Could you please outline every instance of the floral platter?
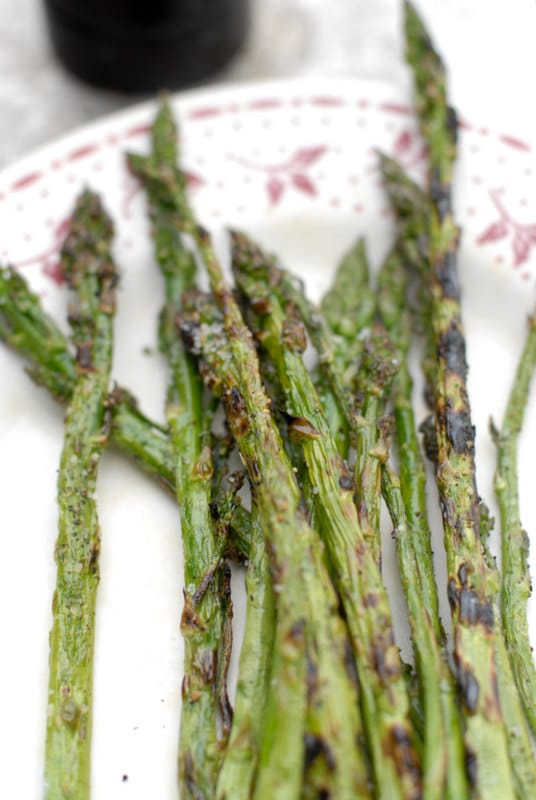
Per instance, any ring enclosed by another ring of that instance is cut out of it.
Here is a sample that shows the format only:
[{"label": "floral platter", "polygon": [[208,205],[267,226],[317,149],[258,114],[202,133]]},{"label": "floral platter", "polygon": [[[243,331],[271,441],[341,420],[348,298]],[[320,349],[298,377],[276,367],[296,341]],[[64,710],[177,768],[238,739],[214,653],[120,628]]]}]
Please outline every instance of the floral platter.
[{"label": "floral platter", "polygon": [[[311,297],[317,300],[328,286],[338,259],[357,237],[365,235],[373,267],[379,265],[394,237],[393,220],[378,172],[377,149],[395,156],[417,180],[423,177],[425,156],[409,100],[387,85],[356,79],[255,84],[197,90],[171,98],[180,123],[182,160],[197,216],[212,231],[225,261],[227,227],[246,229],[304,279]],[[176,769],[182,650],[180,631],[182,555],[176,506],[169,496],[112,450],[102,458],[98,491],[102,536],[96,651],[92,789],[95,800],[177,796]],[[125,151],[145,152],[156,103],[150,102],[81,128],[0,173],[0,260],[18,267],[64,327],[68,297],[58,272],[58,253],[75,197],[85,185],[101,193],[116,225],[115,252],[121,273],[116,335],[114,379],[133,390],[146,413],[162,420],[166,369],[156,349],[156,321],[161,302],[161,285],[153,259],[143,194],[125,166]],[[0,734],[11,754],[1,782],[12,796],[40,798],[46,706],[48,642],[55,571],[53,556],[56,533],[55,481],[62,441],[62,411],[25,376],[21,361],[3,346],[0,350],[0,477],[3,488],[4,545],[0,568],[0,598],[3,651],[0,687]],[[487,428],[490,416],[499,422],[534,298],[536,271],[536,154],[530,144],[508,131],[492,131],[463,116],[455,188],[456,215],[462,229],[460,268],[470,371],[470,390],[476,427],[479,490],[493,510],[494,448]],[[536,506],[531,495],[532,441],[536,440],[536,405],[532,397],[520,451],[522,520],[529,533],[536,530]],[[409,652],[402,602],[395,574],[394,545],[385,526],[384,567],[403,653]],[[238,570],[234,571],[235,648],[230,676],[233,684],[244,614],[243,591]],[[438,581],[445,581],[439,520],[435,518]],[[531,632],[536,642],[536,612],[531,610]],[[417,380],[416,403],[424,413]]]}]

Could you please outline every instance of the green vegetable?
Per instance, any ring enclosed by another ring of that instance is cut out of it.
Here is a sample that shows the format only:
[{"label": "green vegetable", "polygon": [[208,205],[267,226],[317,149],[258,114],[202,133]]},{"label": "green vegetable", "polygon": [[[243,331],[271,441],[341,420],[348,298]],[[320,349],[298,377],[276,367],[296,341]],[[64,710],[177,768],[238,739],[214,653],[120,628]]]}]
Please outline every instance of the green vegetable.
[{"label": "green vegetable", "polygon": [[[183,245],[174,207],[174,196],[183,192],[183,177],[177,167],[176,127],[167,106],[163,104],[152,127],[152,153],[149,157],[129,156],[130,167],[142,182],[146,191],[157,259],[164,279],[165,303],[160,322],[160,348],[167,358],[169,368],[166,413],[175,465],[175,485],[179,504],[184,558],[184,603],[181,626],[185,644],[181,721],[179,743],[179,772],[181,797],[214,797],[220,768],[231,725],[232,714],[225,687],[232,632],[231,623],[230,577],[227,565],[222,559],[224,542],[214,522],[211,510],[213,459],[211,444],[212,409],[204,402],[202,380],[193,357],[186,351],[176,329],[176,319],[183,306],[183,294],[195,287],[196,271],[194,258]],[[152,170],[166,175],[166,180],[158,184],[151,180]]]},{"label": "green vegetable", "polygon": [[426,480],[424,460],[420,448],[412,403],[412,381],[408,366],[408,357],[412,336],[412,322],[408,299],[409,274],[399,247],[395,246],[383,263],[378,274],[378,305],[380,316],[395,346],[399,364],[398,372],[394,379],[392,395],[395,438],[400,476],[400,481],[384,461],[382,475],[382,486],[395,530],[400,575],[408,609],[423,716],[423,798],[460,798],[468,796],[461,725],[453,676],[448,663],[447,643],[440,619],[426,500]]},{"label": "green vegetable", "polygon": [[[331,782],[326,788],[337,787],[342,796],[369,797],[368,782],[362,758],[356,746],[359,734],[356,691],[346,671],[346,633],[337,612],[337,601],[324,565],[320,540],[308,524],[294,475],[278,431],[273,422],[259,376],[256,352],[249,331],[245,328],[232,294],[218,278],[219,271],[214,270],[213,280],[220,293],[220,308],[229,314],[227,326],[212,302],[199,298],[195,312],[183,321],[183,334],[202,354],[202,369],[207,385],[223,399],[228,422],[250,477],[270,558],[276,601],[277,619],[270,684],[265,712],[255,797],[294,797],[299,794],[306,758],[342,755],[340,759],[330,757]],[[307,695],[316,696],[316,718],[331,722],[312,743],[303,737],[307,726]],[[341,717],[339,708],[346,708],[346,713]]]},{"label": "green vegetable", "polygon": [[492,591],[486,579],[486,569],[480,537],[480,513],[474,462],[474,435],[467,391],[465,345],[461,317],[459,283],[456,262],[459,233],[452,214],[451,187],[453,164],[456,153],[457,122],[455,112],[447,105],[445,70],[414,8],[406,2],[405,15],[408,60],[413,69],[416,91],[416,102],[421,131],[429,149],[429,189],[432,211],[428,216],[429,267],[425,277],[430,306],[430,326],[436,350],[435,379],[433,388],[436,447],[436,479],[441,500],[447,557],[448,590],[453,622],[454,654],[465,722],[465,739],[468,773],[476,796],[504,800],[515,796],[504,724],[496,688],[495,629]]},{"label": "green vegetable", "polygon": [[79,306],[69,314],[76,352],[76,378],[65,421],[65,435],[58,478],[59,531],[56,546],[57,577],[53,603],[53,624],[50,635],[48,714],[45,759],[45,796],[48,800],[89,799],[93,664],[96,595],[99,578],[100,535],[95,497],[98,462],[106,442],[105,409],[112,359],[112,337],[117,275],[110,251],[113,228],[96,195],[86,191],[78,199],[61,255],[61,267],[70,287],[77,291]]},{"label": "green vegetable", "polygon": [[[76,364],[67,337],[52,318],[44,309],[38,296],[32,292],[22,275],[9,267],[0,268],[0,339],[29,361],[28,372],[35,382],[46,387],[56,399],[64,403],[71,398],[76,381]],[[173,459],[166,429],[143,414],[132,395],[122,387],[116,387],[108,394],[107,407],[112,441],[135,460],[150,474],[154,475],[170,491],[174,491],[175,476]]]},{"label": "green vegetable", "polygon": [[360,686],[364,728],[370,750],[375,782],[383,797],[420,797],[420,777],[409,718],[409,704],[397,648],[394,642],[389,604],[375,557],[361,527],[353,497],[354,487],[351,474],[339,454],[311,379],[302,361],[305,339],[301,322],[285,312],[279,287],[282,277],[277,265],[242,234],[234,234],[232,264],[238,287],[248,298],[253,309],[258,309],[259,336],[263,347],[276,367],[278,379],[284,394],[287,414],[291,416],[290,431],[301,447],[310,481],[317,520],[326,548],[334,582],[340,595],[352,641]]},{"label": "green vegetable", "polygon": [[500,431],[492,425],[492,432],[497,450],[497,464],[495,478],[495,490],[500,510],[502,561],[501,607],[505,642],[511,666],[526,716],[532,731],[536,736],[536,673],[527,625],[527,604],[531,591],[531,584],[528,562],[529,540],[521,525],[519,507],[517,462],[518,439],[521,430],[531,382],[536,366],[536,317],[530,316],[528,323],[528,330],[524,346],[520,356]]},{"label": "green vegetable", "polygon": [[[506,653],[503,628],[500,624],[500,609],[498,603],[500,580],[495,563],[488,551],[486,541],[488,522],[486,510],[479,503],[480,527],[480,537],[485,564],[487,585],[493,601],[493,609],[497,627],[495,631],[495,664],[499,697],[506,731],[515,787],[519,797],[530,793],[531,781],[535,780],[534,774],[535,764],[530,754],[531,750],[524,717]],[[393,161],[383,158],[383,165],[387,167],[385,174],[389,193],[401,220],[402,231],[424,229],[428,211],[426,197]],[[427,382],[432,387],[435,383],[435,355],[436,349],[430,322],[430,311],[426,293],[422,292],[420,307],[420,324],[424,322],[425,348],[423,367]],[[412,248],[407,236],[402,236],[400,244],[406,266],[410,263],[414,269],[426,269],[427,260],[426,253]],[[437,459],[437,441],[434,422],[432,417],[424,426],[425,444],[432,462]],[[410,462],[410,475],[414,473],[414,464]],[[454,741],[451,736],[447,741],[449,747]],[[422,246],[425,234],[421,232],[420,240]],[[402,452],[400,456],[402,470],[404,458]],[[451,776],[450,770],[448,776],[450,782]]]},{"label": "green vegetable", "polygon": [[244,635],[238,669],[238,678],[232,727],[217,785],[217,797],[221,800],[236,800],[249,798],[255,777],[262,734],[262,726],[269,679],[275,627],[275,604],[269,568],[269,560],[262,531],[259,527],[259,515],[255,504],[252,510],[251,522],[254,529],[250,531],[251,546],[249,550],[246,578],[247,610]]}]

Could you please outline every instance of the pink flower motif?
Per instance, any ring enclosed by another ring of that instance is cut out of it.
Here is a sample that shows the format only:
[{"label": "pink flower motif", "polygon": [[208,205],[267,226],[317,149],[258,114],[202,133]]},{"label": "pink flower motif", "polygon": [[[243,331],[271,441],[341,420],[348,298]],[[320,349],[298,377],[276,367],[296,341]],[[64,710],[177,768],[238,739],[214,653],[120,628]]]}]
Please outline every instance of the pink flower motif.
[{"label": "pink flower motif", "polygon": [[316,189],[313,183],[308,176],[302,173],[294,173],[291,177],[292,182],[295,187],[303,192],[312,196],[316,195]]},{"label": "pink flower motif", "polygon": [[184,170],[183,173],[185,177],[187,185],[189,189],[194,190],[198,189],[206,183],[205,179],[197,173],[192,171],[188,171]]},{"label": "pink flower motif", "polygon": [[327,151],[327,147],[323,145],[314,146],[301,148],[294,152],[287,160],[274,164],[261,164],[247,160],[239,156],[229,155],[228,157],[245,168],[265,173],[268,177],[265,186],[270,205],[275,206],[280,202],[287,188],[292,186],[302,193],[312,197],[317,194],[317,188],[307,172]]},{"label": "pink flower motif", "polygon": [[497,221],[492,223],[477,239],[477,244],[483,244],[499,240],[508,235],[508,226],[503,218],[502,218]]},{"label": "pink flower motif", "polygon": [[271,205],[276,205],[279,201],[283,193],[285,188],[285,184],[279,178],[275,177],[270,177],[268,181],[266,186]]},{"label": "pink flower motif", "polygon": [[514,268],[517,268],[527,261],[530,255],[532,247],[536,246],[536,224],[523,224],[516,221],[506,209],[500,199],[500,190],[496,189],[489,192],[490,197],[500,217],[492,222],[477,238],[477,244],[481,245],[495,242],[505,238],[511,237],[511,244]]},{"label": "pink flower motif", "polygon": [[400,132],[395,141],[393,147],[393,152],[394,156],[407,171],[417,165],[425,159],[427,155],[427,148],[419,136],[415,131],[409,129],[405,129]]},{"label": "pink flower motif", "polygon": [[401,157],[406,154],[411,150],[413,142],[413,137],[412,133],[408,130],[403,130],[399,135],[394,144],[394,152],[397,157]]},{"label": "pink flower motif", "polygon": [[293,169],[306,169],[318,160],[325,152],[327,148],[324,146],[314,146],[312,147],[304,148],[297,151],[292,158],[290,163]]}]

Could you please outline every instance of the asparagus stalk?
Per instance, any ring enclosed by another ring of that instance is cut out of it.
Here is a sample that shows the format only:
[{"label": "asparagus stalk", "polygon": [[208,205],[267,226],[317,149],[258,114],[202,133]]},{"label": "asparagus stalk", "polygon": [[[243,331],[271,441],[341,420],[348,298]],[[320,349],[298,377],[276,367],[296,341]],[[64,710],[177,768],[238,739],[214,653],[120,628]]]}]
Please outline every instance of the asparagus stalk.
[{"label": "asparagus stalk", "polygon": [[[204,352],[205,359],[215,359],[212,369],[219,377],[230,427],[256,490],[264,530],[271,533],[272,570],[277,574],[278,616],[269,695],[267,700],[255,797],[294,797],[299,792],[304,756],[303,731],[306,701],[306,667],[315,673],[317,667],[333,692],[323,706],[333,719],[331,748],[336,749],[342,732],[349,747],[333,769],[335,785],[342,779],[349,785],[340,796],[352,796],[356,789],[358,796],[368,796],[368,791],[360,792],[359,781],[365,782],[356,749],[357,728],[352,710],[355,706],[354,689],[346,675],[344,657],[333,658],[337,637],[344,642],[342,623],[336,616],[336,598],[325,575],[317,572],[314,536],[299,508],[299,494],[290,465],[283,460],[279,435],[268,412],[267,401],[261,386],[255,351],[232,295],[225,286],[220,268],[207,235],[197,225],[187,204],[182,177],[170,167],[131,156],[130,163],[134,171],[141,173],[150,195],[165,197],[165,208],[174,224],[179,218],[183,227],[194,239],[206,264],[221,307],[224,311],[225,336],[214,351],[209,347]],[[171,147],[170,141],[175,141],[175,131],[169,107],[164,104],[156,121],[164,139],[162,149]],[[349,709],[348,715],[340,723],[334,716],[337,706]],[[308,608],[303,608],[303,597],[310,598]],[[331,673],[328,677],[324,664],[327,659]]]},{"label": "asparagus stalk", "polygon": [[70,319],[76,351],[76,378],[66,417],[64,442],[58,478],[59,531],[56,546],[57,577],[53,603],[53,623],[50,635],[48,714],[45,757],[45,795],[47,800],[86,799],[90,792],[90,759],[92,712],[92,689],[96,594],[99,577],[99,558],[100,538],[95,495],[98,462],[107,440],[105,425],[105,406],[112,360],[112,334],[117,274],[109,251],[113,228],[97,197],[85,191],[78,200],[61,254],[61,266],[68,283],[78,294],[78,309],[71,311]]},{"label": "asparagus stalk", "polygon": [[408,308],[408,270],[396,245],[380,267],[377,281],[378,313],[396,349],[399,365],[392,387],[392,396],[395,436],[397,441],[401,491],[404,501],[405,512],[411,529],[411,538],[414,560],[415,578],[418,584],[423,606],[427,610],[433,629],[433,637],[443,648],[446,644],[445,636],[440,619],[437,588],[435,583],[431,536],[427,517],[425,464],[420,449],[412,402],[412,380],[408,365],[408,358],[412,335],[411,313]]},{"label": "asparagus stalk", "polygon": [[[306,765],[303,779],[302,798],[315,798],[323,795],[330,783],[331,762],[336,752],[329,752],[322,744],[325,730],[332,726],[326,718],[325,709],[326,705],[319,696],[325,683],[320,663],[317,678],[314,684],[315,690],[308,691],[305,731],[306,754],[305,759]],[[278,385],[275,367],[266,353],[261,349],[258,354],[261,374],[270,397],[275,420],[280,428],[283,437],[285,448],[296,473],[309,514],[310,524],[317,530],[319,521],[315,510],[314,499],[315,488],[310,481],[300,447],[295,438],[295,419],[285,413],[286,402]],[[255,326],[255,316],[244,295],[238,290],[237,295],[242,300],[241,306],[245,319]],[[332,411],[347,429],[345,418],[340,415],[333,396]],[[298,282],[289,273],[284,276],[296,290]],[[353,659],[349,640],[347,665],[351,666]],[[325,398],[329,400],[329,387],[325,385]]]},{"label": "asparagus stalk", "polygon": [[[224,308],[231,306],[231,332],[242,344],[242,362],[232,353],[231,338],[212,303],[198,301],[196,315],[182,323],[184,335],[202,351],[204,378],[213,390],[221,394],[226,405],[227,417],[252,482],[270,557],[276,600],[277,618],[270,686],[265,713],[258,774],[254,797],[294,797],[299,795],[306,757],[328,757],[331,764],[331,780],[324,790],[339,792],[341,797],[369,797],[363,761],[356,749],[357,723],[357,699],[354,688],[346,672],[346,637],[337,612],[337,602],[324,566],[321,543],[308,524],[292,469],[269,411],[258,371],[256,354],[251,335],[241,320],[230,291],[223,299]],[[304,741],[307,710],[307,693],[316,697],[317,716],[330,720],[330,726],[312,742]],[[339,708],[346,708],[345,716],[338,713]]]},{"label": "asparagus stalk", "polygon": [[[29,361],[28,372],[35,382],[46,387],[58,401],[65,403],[71,398],[76,381],[76,364],[67,337],[43,307],[38,296],[31,291],[23,276],[9,267],[0,268],[0,339]],[[174,464],[166,429],[143,414],[130,393],[121,387],[116,387],[108,394],[107,405],[111,430],[110,435],[115,444],[132,457],[150,474],[154,475],[170,491],[174,491]]]},{"label": "asparagus stalk", "polygon": [[255,530],[249,531],[251,546],[249,550],[246,577],[247,609],[244,636],[239,662],[237,688],[231,732],[218,780],[216,796],[220,800],[248,800],[254,782],[258,761],[273,646],[275,626],[275,606],[267,552],[256,505],[252,508],[251,525]]},{"label": "asparagus stalk", "polygon": [[[333,284],[322,300],[322,313],[318,312],[306,297],[302,287],[286,270],[280,270],[281,293],[285,300],[297,308],[320,358],[320,371],[325,380],[315,380],[329,428],[335,436],[342,456],[348,456],[348,443],[350,438],[357,452],[354,471],[356,495],[360,500],[358,507],[359,520],[369,547],[380,565],[381,559],[379,534],[380,496],[380,464],[375,448],[377,441],[376,421],[383,401],[379,395],[385,393],[376,386],[368,385],[367,390],[361,394],[361,413],[357,414],[353,406],[359,365],[374,317],[375,303],[374,293],[370,285],[368,261],[364,241],[360,238],[343,258],[338,267]],[[384,378],[388,382],[389,376],[385,372]]]},{"label": "asparagus stalk", "polygon": [[366,537],[368,545],[377,563],[381,566],[380,515],[381,505],[381,464],[386,456],[380,422],[384,414],[388,394],[399,365],[392,343],[384,328],[376,324],[365,340],[362,360],[357,380],[358,400],[361,412],[356,421],[355,447],[356,451],[354,470],[359,520]]},{"label": "asparagus stalk", "polygon": [[354,386],[363,347],[363,337],[373,321],[375,305],[374,294],[370,284],[370,270],[364,240],[360,237],[343,257],[338,265],[331,287],[322,299],[320,307],[321,313],[317,313],[302,291],[291,291],[292,285],[285,276],[283,290],[287,299],[298,307],[312,341],[320,356],[320,369],[327,385],[317,382],[331,430],[351,428],[346,433],[346,448],[341,450],[342,456],[348,458],[348,440],[355,439]]},{"label": "asparagus stalk", "polygon": [[427,517],[425,464],[420,448],[412,403],[412,381],[408,365],[408,357],[412,335],[411,313],[408,309],[408,290],[409,276],[398,246],[394,247],[382,265],[378,275],[378,307],[380,316],[396,347],[400,366],[394,381],[392,397],[400,481],[385,467],[382,474],[382,483],[392,520],[396,530],[400,569],[408,608],[424,717],[423,778],[423,797],[464,798],[468,790],[464,765],[462,732],[453,677],[449,666],[445,635],[440,619],[437,587],[435,582],[431,535]]},{"label": "asparagus stalk", "polygon": [[423,565],[419,561],[419,552],[416,532],[409,521],[399,479],[385,461],[382,465],[382,489],[394,527],[402,586],[408,609],[423,718],[422,722],[423,740],[422,754],[423,770],[423,797],[427,800],[446,798],[454,800],[468,797],[462,734],[455,689],[444,651],[437,636],[437,622],[432,611],[427,607],[420,590],[422,581],[416,578],[416,574],[420,578]]},{"label": "asparagus stalk", "polygon": [[420,797],[419,773],[409,718],[409,704],[397,648],[394,642],[389,604],[378,567],[360,524],[353,498],[353,483],[349,472],[338,452],[313,384],[300,356],[304,347],[303,335],[295,319],[284,313],[280,289],[282,275],[276,264],[242,234],[234,234],[232,264],[237,283],[258,313],[259,334],[262,344],[276,367],[279,381],[284,393],[287,413],[294,418],[291,429],[302,448],[315,503],[315,509],[332,568],[333,579],[340,595],[351,637],[360,684],[364,726],[370,750],[374,777],[382,797]]},{"label": "asparagus stalk", "polygon": [[[130,166],[141,181],[146,191],[155,247],[155,254],[164,279],[165,303],[160,322],[160,348],[167,358],[169,368],[166,413],[175,465],[175,485],[179,504],[184,558],[184,605],[181,624],[185,645],[179,749],[179,776],[181,796],[194,798],[214,796],[223,755],[230,730],[232,714],[226,692],[222,687],[228,662],[231,631],[230,623],[232,608],[230,599],[228,567],[222,560],[222,542],[211,513],[211,497],[213,470],[211,443],[212,410],[204,402],[202,380],[193,357],[186,351],[176,331],[176,319],[182,308],[184,292],[194,289],[196,278],[195,259],[183,245],[175,211],[169,197],[182,190],[183,178],[177,168],[176,132],[170,116],[164,111],[157,115],[152,130],[152,154],[146,158],[140,156],[130,157]],[[166,176],[166,182],[159,186],[146,177],[153,168]]]},{"label": "asparagus stalk", "polygon": [[[28,372],[37,383],[46,387],[59,402],[67,402],[72,394],[76,380],[75,361],[67,337],[43,307],[38,296],[31,291],[23,276],[8,267],[0,268],[0,339],[29,361]],[[143,468],[148,474],[155,476],[167,491],[175,495],[175,468],[167,428],[152,420],[139,409],[135,398],[124,388],[116,385],[109,394],[106,403],[110,439]],[[248,512],[244,508],[234,507],[231,522],[231,535],[227,550],[236,559],[247,559],[249,551],[249,526]]]},{"label": "asparagus stalk", "polygon": [[[396,247],[381,266],[378,278],[377,300],[381,319],[396,347],[400,369],[394,379],[392,395],[401,481],[391,471],[386,462],[382,462],[382,485],[395,528],[400,571],[408,608],[416,659],[418,685],[423,712],[423,797],[467,797],[461,730],[452,676],[447,660],[445,636],[440,622],[426,505],[425,468],[419,445],[411,401],[412,381],[406,364],[411,335],[411,322],[406,295],[409,274]],[[328,324],[304,296],[303,289],[284,271],[281,286],[286,301],[296,305],[318,351],[321,365],[333,394],[339,396],[336,383],[341,381]],[[349,303],[345,306],[339,303],[340,313],[331,315],[332,324],[343,330],[354,323],[355,311]],[[352,270],[360,268],[358,262],[349,266],[347,278],[342,287],[342,298],[347,298],[355,285],[359,285],[359,273],[352,282]],[[352,420],[352,410],[346,408],[346,420]],[[415,240],[409,239],[408,246]]]},{"label": "asparagus stalk", "polygon": [[512,670],[526,716],[532,731],[536,736],[536,672],[529,638],[527,620],[527,604],[531,591],[531,584],[528,563],[529,539],[521,525],[519,507],[517,461],[518,439],[521,430],[532,377],[536,368],[536,317],[530,316],[528,323],[527,336],[517,367],[500,431],[492,425],[492,432],[497,451],[497,464],[495,478],[495,489],[500,512],[502,555],[502,573],[501,606],[505,642]]},{"label": "asparagus stalk", "polygon": [[275,625],[275,606],[267,553],[255,502],[248,513],[242,506],[238,494],[245,476],[243,472],[227,473],[227,464],[234,442],[228,434],[223,437],[215,437],[213,495],[211,511],[227,542],[226,552],[247,563],[246,580],[247,606],[245,628],[239,663],[235,704],[231,729],[218,778],[216,793],[217,798],[249,799],[256,773],[264,708],[267,693]]},{"label": "asparagus stalk", "polygon": [[408,60],[413,69],[416,87],[416,100],[421,130],[429,148],[431,211],[428,218],[428,239],[430,266],[426,273],[430,304],[431,323],[437,352],[434,393],[437,448],[436,479],[441,500],[447,557],[449,599],[452,612],[455,660],[465,719],[465,738],[468,773],[476,796],[501,799],[515,797],[504,725],[497,691],[494,646],[495,625],[492,596],[486,578],[486,570],[480,533],[480,518],[474,459],[474,435],[467,392],[465,348],[460,307],[460,296],[456,259],[459,233],[452,214],[451,191],[452,170],[456,151],[456,114],[447,104],[445,70],[414,8],[406,2],[405,15]]},{"label": "asparagus stalk", "polygon": [[[495,632],[495,654],[498,690],[506,730],[516,792],[521,797],[531,794],[531,783],[534,779],[534,767],[526,724],[506,653],[503,629],[499,627]],[[405,175],[399,165],[383,156],[382,162],[391,199],[402,222],[402,234],[400,244],[406,266],[423,269],[426,261],[424,225],[427,217],[427,199],[423,192]],[[486,565],[487,582],[493,597],[495,619],[499,625],[501,615],[497,600],[499,592],[500,581],[494,561],[488,552],[484,534],[487,524],[487,514],[481,514],[481,538]],[[429,324],[430,314],[427,298],[423,296],[421,304],[422,319],[429,322],[425,329],[425,350],[423,369],[429,386],[435,385],[435,346]],[[424,426],[425,446],[433,463],[438,462],[437,441],[433,419],[429,419]],[[417,240],[411,238],[411,232],[421,231]],[[394,282],[400,286],[400,276],[394,275]],[[448,741],[450,745],[454,743],[452,736]],[[449,782],[452,777],[449,770]],[[419,560],[422,564],[422,554]]]},{"label": "asparagus stalk", "polygon": [[359,520],[369,547],[380,565],[381,559],[379,534],[380,496],[380,463],[374,452],[377,439],[376,422],[382,402],[376,387],[371,386],[363,393],[360,415],[353,409],[359,363],[374,316],[374,293],[370,285],[369,267],[364,241],[360,238],[340,262],[331,288],[322,299],[322,314],[308,301],[302,287],[284,270],[280,271],[281,292],[287,302],[295,305],[320,356],[320,372],[325,378],[316,382],[330,431],[335,432],[340,454],[347,457],[349,440],[353,442],[356,452],[354,476],[356,495],[360,500],[358,507]]},{"label": "asparagus stalk", "polygon": [[497,666],[497,685],[507,734],[515,791],[518,798],[530,797],[536,785],[536,763],[527,722],[510,663],[504,636],[504,627],[501,620],[500,597],[500,577],[496,562],[489,549],[489,536],[493,523],[486,506],[481,502],[481,532],[487,569],[488,582],[493,586],[494,610],[497,622],[497,634],[495,638],[495,654]]},{"label": "asparagus stalk", "polygon": [[[343,386],[352,387],[356,377],[363,346],[362,334],[373,323],[376,301],[370,282],[370,271],[364,239],[360,238],[343,257],[338,266],[331,287],[321,300],[320,307],[326,326],[322,326],[322,317],[311,319],[312,325],[308,326],[314,344],[322,355],[322,364],[328,366],[334,363],[342,377]],[[330,338],[334,343],[335,358],[329,357],[326,347]],[[335,385],[336,376],[335,372],[330,372],[330,382]],[[305,306],[295,297],[295,303],[300,302],[300,310],[304,312]]]}]

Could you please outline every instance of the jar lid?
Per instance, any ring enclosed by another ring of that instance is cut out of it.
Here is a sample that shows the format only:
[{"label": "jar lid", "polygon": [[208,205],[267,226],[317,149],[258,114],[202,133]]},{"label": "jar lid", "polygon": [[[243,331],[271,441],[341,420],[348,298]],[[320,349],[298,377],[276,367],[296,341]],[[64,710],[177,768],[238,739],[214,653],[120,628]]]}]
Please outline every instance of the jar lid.
[{"label": "jar lid", "polygon": [[[172,38],[215,25],[226,15],[230,13],[234,4],[233,0],[146,0],[90,0],[45,0],[45,4],[55,13],[60,13],[65,21],[81,30],[91,31],[91,35],[100,35],[121,40],[125,39]],[[241,1],[237,5],[244,5]]]},{"label": "jar lid", "polygon": [[[199,83],[224,67],[243,45],[248,30],[249,14],[249,0],[217,0],[211,7],[218,7],[221,13],[217,15],[207,15],[189,29],[178,26],[156,27],[149,28],[104,26],[95,19],[78,18],[66,13],[58,0],[45,0],[47,21],[53,47],[60,61],[76,76],[93,85],[118,91],[151,93],[164,89],[179,89]],[[67,0],[61,0],[62,5],[67,5]]]}]

